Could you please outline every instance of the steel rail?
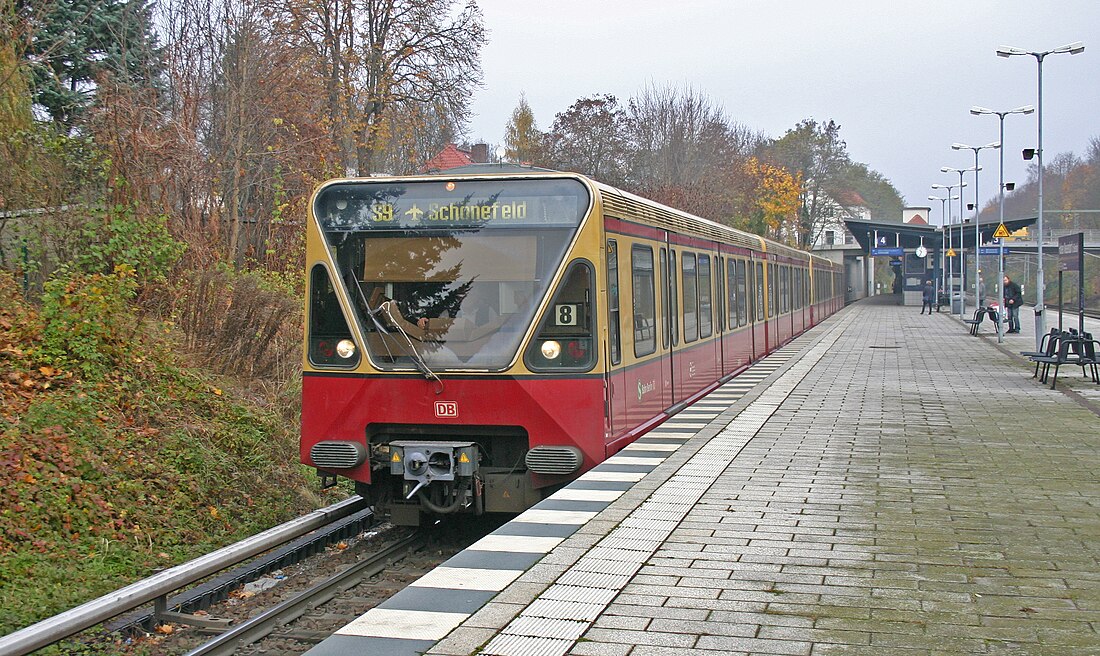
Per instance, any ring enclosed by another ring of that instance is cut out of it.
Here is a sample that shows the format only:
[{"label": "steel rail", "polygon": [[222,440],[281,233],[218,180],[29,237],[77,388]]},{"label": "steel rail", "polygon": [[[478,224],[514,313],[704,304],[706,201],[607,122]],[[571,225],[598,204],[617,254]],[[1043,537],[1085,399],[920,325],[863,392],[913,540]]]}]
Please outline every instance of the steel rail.
[{"label": "steel rail", "polygon": [[326,602],[341,592],[362,580],[381,572],[394,560],[398,560],[424,542],[421,533],[415,533],[398,541],[363,561],[355,564],[315,586],[302,592],[270,609],[229,629],[215,638],[188,652],[185,656],[227,656],[234,653],[238,648],[252,643],[264,637],[278,626],[301,615],[309,610]]},{"label": "steel rail", "polygon": [[30,626],[0,637],[0,654],[7,656],[20,656],[54,643],[194,582],[360,510],[365,506],[365,501],[356,495],[346,500],[295,519],[188,562],[164,571]]}]

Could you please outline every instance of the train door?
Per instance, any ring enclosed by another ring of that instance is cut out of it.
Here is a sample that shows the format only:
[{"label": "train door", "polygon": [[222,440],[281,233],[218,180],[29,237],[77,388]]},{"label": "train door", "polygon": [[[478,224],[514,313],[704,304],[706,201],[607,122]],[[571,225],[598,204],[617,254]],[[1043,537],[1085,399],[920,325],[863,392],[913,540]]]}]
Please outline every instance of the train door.
[{"label": "train door", "polygon": [[779,331],[779,315],[780,317],[778,298],[778,265],[774,262],[767,262],[766,267],[765,282],[767,301],[766,300],[767,318],[766,351],[769,353],[777,348],[781,342]]},{"label": "train door", "polygon": [[671,401],[670,405],[674,405],[686,397],[680,384],[679,378],[682,362],[678,353],[680,344],[680,300],[678,280],[679,262],[678,252],[670,247],[666,285],[669,296],[669,303],[666,314],[670,332],[669,367],[670,383],[672,387]]},{"label": "train door", "polygon": [[627,427],[625,373],[622,364],[621,314],[620,309],[620,277],[618,251],[618,242],[614,239],[608,239],[606,250],[608,333],[606,349],[607,366],[605,376],[605,408],[607,416],[607,439],[612,439]]},{"label": "train door", "polygon": [[672,251],[673,262],[670,268],[669,261],[670,250],[667,246],[667,234],[665,246],[659,249],[659,275],[661,324],[662,356],[662,375],[663,397],[666,409],[676,402],[675,390],[676,392],[674,367],[673,348],[677,337],[674,328],[674,306],[672,289],[674,282],[670,272],[675,266],[675,255]]},{"label": "train door", "polygon": [[749,283],[748,295],[750,302],[749,320],[751,325],[753,361],[759,359],[766,350],[765,336],[766,332],[766,325],[764,320],[763,273],[763,265],[755,257],[751,257],[747,264]]},{"label": "train door", "polygon": [[751,287],[747,281],[747,263],[745,259],[737,258],[729,263],[734,272],[730,277],[730,283],[735,292],[731,296],[731,306],[730,319],[731,325],[737,325],[737,331],[733,340],[736,351],[736,366],[740,367],[751,362],[754,356],[753,349],[752,320],[750,314],[752,305],[748,291]]},{"label": "train door", "polygon": [[[660,347],[660,320],[657,290],[661,285],[657,276],[659,255],[655,256],[653,245],[647,242],[630,244],[630,305],[632,312],[632,330],[624,334],[624,361],[630,364],[626,371],[626,404],[629,426],[635,427],[660,414],[670,404],[664,395],[665,352]],[[625,275],[625,261],[622,266]]]},{"label": "train door", "polygon": [[679,273],[682,328],[682,349],[679,353],[678,372],[678,387],[681,397],[686,398],[697,390],[696,381],[700,375],[700,359],[703,354],[699,344],[699,314],[697,285],[698,281],[698,255],[694,252],[685,250],[679,254]]}]

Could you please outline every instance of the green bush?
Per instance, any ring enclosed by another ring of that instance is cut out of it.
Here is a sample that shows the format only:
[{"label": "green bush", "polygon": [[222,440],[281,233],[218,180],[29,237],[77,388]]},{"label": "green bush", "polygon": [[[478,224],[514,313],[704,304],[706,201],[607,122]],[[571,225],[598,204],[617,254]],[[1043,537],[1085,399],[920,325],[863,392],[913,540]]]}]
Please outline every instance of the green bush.
[{"label": "green bush", "polygon": [[112,274],[88,274],[70,271],[46,283],[42,299],[42,318],[44,327],[38,355],[53,364],[68,369],[77,369],[90,378],[99,378],[130,352],[139,323],[128,307],[135,295],[137,284],[133,268],[127,265],[118,265]]}]

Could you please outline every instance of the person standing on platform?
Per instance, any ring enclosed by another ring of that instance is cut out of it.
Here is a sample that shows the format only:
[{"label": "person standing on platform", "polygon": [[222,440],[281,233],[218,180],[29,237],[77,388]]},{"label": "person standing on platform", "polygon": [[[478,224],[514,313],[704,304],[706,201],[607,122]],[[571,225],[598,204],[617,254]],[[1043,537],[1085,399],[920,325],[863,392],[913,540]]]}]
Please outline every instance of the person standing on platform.
[{"label": "person standing on platform", "polygon": [[1007,333],[1020,333],[1019,312],[1019,308],[1023,301],[1022,292],[1021,288],[1019,284],[1011,280],[1009,276],[1005,275],[1003,280],[1004,284],[1004,302],[1006,310],[1008,322],[1008,328]]},{"label": "person standing on platform", "polygon": [[922,294],[922,307],[921,314],[923,315],[926,308],[931,316],[933,309],[933,305],[935,297],[935,290],[931,280],[926,280]]}]

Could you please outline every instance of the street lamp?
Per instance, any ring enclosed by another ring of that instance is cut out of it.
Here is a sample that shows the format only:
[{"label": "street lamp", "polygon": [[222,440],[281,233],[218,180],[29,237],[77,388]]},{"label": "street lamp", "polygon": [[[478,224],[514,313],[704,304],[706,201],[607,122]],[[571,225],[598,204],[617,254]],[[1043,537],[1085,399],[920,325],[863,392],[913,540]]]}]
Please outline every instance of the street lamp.
[{"label": "street lamp", "polygon": [[[964,173],[972,171],[976,172],[981,169],[977,166],[963,169],[948,167],[941,167],[941,172],[948,173],[958,173],[960,181],[958,186],[960,189],[960,210],[959,214],[960,224],[960,252],[963,248],[963,202],[961,198],[961,188],[965,186],[963,179]],[[960,308],[959,315],[961,320],[964,316],[965,312],[965,288],[960,283]],[[960,278],[964,278],[963,263],[960,255]]]},{"label": "street lamp", "polygon": [[[946,255],[947,242],[946,241],[946,228],[947,222],[946,207],[946,203],[957,198],[956,196],[950,196],[946,198],[935,196],[928,196],[928,200],[932,201],[937,200],[941,201],[941,241],[940,258],[941,262],[940,285],[937,286],[936,293],[936,298],[937,312],[939,312],[940,302],[940,289],[946,288],[948,259]],[[935,189],[942,185],[933,185]],[[948,311],[950,313],[950,303]]]},{"label": "street lamp", "polygon": [[[971,108],[970,113],[974,115],[995,115],[999,118],[1000,142],[1004,143],[1004,118],[1010,114],[1021,114],[1028,115],[1035,111],[1033,106],[1028,105],[1000,112],[977,106]],[[999,211],[999,224],[1004,225],[1004,194],[1006,186],[1004,180],[1004,149],[1000,148]],[[998,282],[999,298],[1004,300],[1004,273],[1003,269],[1004,263],[1003,238],[999,238],[999,253]],[[1002,312],[998,314],[997,328],[998,336],[998,343],[1003,343],[1003,317],[1008,308],[1003,308]]]},{"label": "street lamp", "polygon": [[1042,66],[1044,58],[1051,54],[1079,54],[1085,50],[1082,42],[1074,42],[1049,51],[1035,52],[1013,47],[1003,46],[997,49],[996,54],[1000,57],[1031,55],[1036,59],[1038,72],[1038,96],[1037,101],[1038,113],[1037,117],[1038,129],[1038,217],[1037,221],[1038,239],[1038,264],[1036,284],[1035,334],[1036,350],[1040,350],[1042,337],[1045,332],[1045,280],[1043,266],[1043,182],[1042,137]]},{"label": "street lamp", "polygon": [[975,158],[975,188],[975,246],[974,250],[975,262],[975,276],[974,283],[976,307],[980,307],[981,300],[980,261],[980,228],[979,224],[980,210],[980,198],[978,194],[978,172],[980,168],[978,164],[978,154],[980,150],[991,148],[1000,149],[1000,142],[993,142],[982,146],[975,147],[959,143],[953,143],[951,147],[955,150],[973,150]]},{"label": "street lamp", "polygon": [[[931,188],[938,189],[946,189],[949,197],[945,199],[930,196],[928,200],[933,200],[938,199],[944,201],[943,205],[952,200],[961,200],[961,188],[966,186],[964,182],[957,185],[949,185],[933,184]],[[953,266],[954,258],[946,258],[946,262],[944,266],[947,272],[944,288],[948,296],[948,313],[950,313],[953,295],[953,286],[954,268]],[[947,245],[948,249],[953,250],[953,230],[949,227],[952,223],[949,215],[944,207],[941,206],[944,226],[947,236]],[[960,189],[960,195],[952,195],[953,189]]]}]

